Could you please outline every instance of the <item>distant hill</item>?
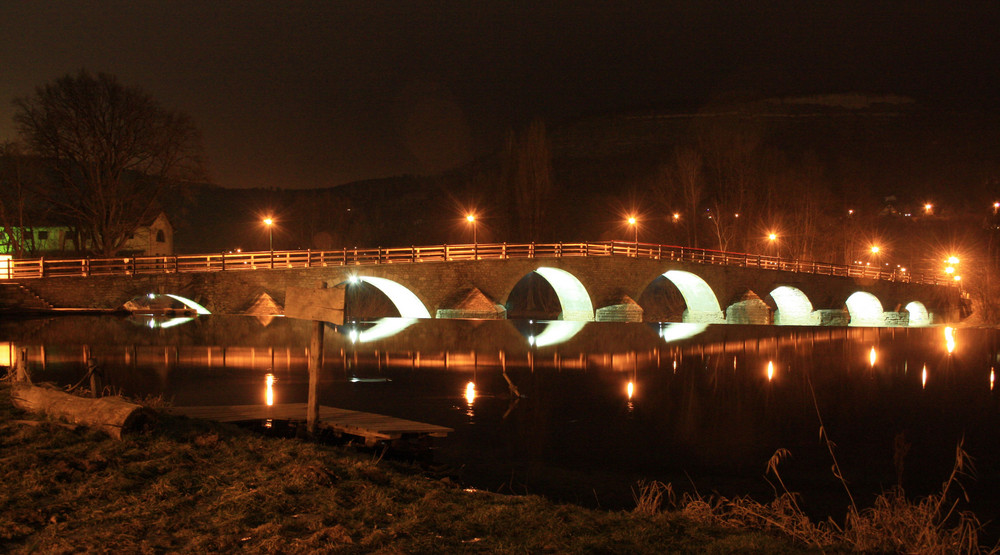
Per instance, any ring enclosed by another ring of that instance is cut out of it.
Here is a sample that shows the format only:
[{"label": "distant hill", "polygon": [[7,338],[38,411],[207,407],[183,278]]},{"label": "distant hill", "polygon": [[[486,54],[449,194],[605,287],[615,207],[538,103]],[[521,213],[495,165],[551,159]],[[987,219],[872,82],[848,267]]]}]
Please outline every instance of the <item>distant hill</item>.
[{"label": "distant hill", "polygon": [[[715,138],[736,132],[750,138],[772,166],[798,167],[806,160],[820,169],[816,184],[840,205],[829,209],[839,215],[847,204],[878,212],[886,197],[894,196],[897,206],[914,206],[933,201],[941,214],[976,214],[1000,192],[1000,119],[997,115],[939,110],[904,97],[849,94],[757,100],[753,102],[721,103],[690,113],[649,112],[601,115],[548,125],[553,171],[560,193],[551,210],[551,232],[538,240],[576,240],[624,237],[615,209],[637,204],[665,221],[671,207],[651,192],[661,183],[678,147],[710,148]],[[502,179],[503,153],[498,153],[446,174],[433,176],[402,176],[351,183],[328,189],[298,190],[225,189],[209,185],[194,185],[167,207],[176,228],[176,245],[179,252],[219,252],[233,249],[266,250],[267,233],[260,221],[270,213],[278,220],[273,232],[275,249],[393,246],[472,241],[468,226],[461,218],[472,205],[480,212],[480,241],[504,241],[509,196]],[[646,240],[670,242],[676,238],[652,224],[644,231]],[[705,195],[726,195],[726,190],[710,190]]]}]

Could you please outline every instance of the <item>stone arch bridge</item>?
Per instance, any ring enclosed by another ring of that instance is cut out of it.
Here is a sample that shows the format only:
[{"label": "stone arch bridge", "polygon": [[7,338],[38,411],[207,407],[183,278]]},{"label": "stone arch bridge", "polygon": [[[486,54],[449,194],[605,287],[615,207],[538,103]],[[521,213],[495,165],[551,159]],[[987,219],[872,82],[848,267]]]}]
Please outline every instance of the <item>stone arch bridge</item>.
[{"label": "stone arch bridge", "polygon": [[669,282],[678,290],[686,306],[682,321],[708,323],[766,323],[800,325],[920,325],[958,320],[961,291],[945,281],[859,267],[796,261],[764,256],[638,243],[603,242],[595,243],[457,245],[337,251],[293,251],[108,259],[11,261],[0,269],[0,282],[15,282],[53,307],[115,309],[142,295],[171,295],[211,313],[253,313],[265,304],[281,312],[288,288],[348,287],[362,281],[384,292],[404,318],[503,318],[510,294],[521,280],[532,273],[549,282],[559,299],[563,321],[642,321],[646,308],[640,302],[648,288]]}]

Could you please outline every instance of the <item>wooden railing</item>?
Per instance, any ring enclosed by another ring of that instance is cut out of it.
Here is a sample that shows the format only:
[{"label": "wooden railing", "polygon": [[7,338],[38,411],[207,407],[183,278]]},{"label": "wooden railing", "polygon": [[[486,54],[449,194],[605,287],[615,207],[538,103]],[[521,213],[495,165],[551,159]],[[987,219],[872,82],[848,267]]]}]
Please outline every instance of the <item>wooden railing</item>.
[{"label": "wooden railing", "polygon": [[518,258],[602,257],[616,256],[747,267],[836,276],[864,277],[882,280],[938,285],[955,285],[944,277],[913,275],[908,272],[883,270],[866,266],[836,264],[786,259],[771,256],[654,244],[614,241],[580,243],[469,244],[361,249],[357,248],[323,251],[306,250],[247,252],[212,254],[102,258],[8,260],[0,269],[0,280],[19,280],[52,277],[114,275],[121,276],[189,272],[201,272],[299,268],[476,260],[498,260]]}]

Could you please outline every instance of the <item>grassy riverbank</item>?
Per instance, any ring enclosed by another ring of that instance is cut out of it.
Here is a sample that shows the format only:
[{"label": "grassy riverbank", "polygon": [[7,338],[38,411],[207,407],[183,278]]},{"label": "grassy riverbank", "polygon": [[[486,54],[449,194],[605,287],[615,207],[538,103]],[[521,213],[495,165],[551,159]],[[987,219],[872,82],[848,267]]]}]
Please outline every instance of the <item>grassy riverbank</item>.
[{"label": "grassy riverbank", "polygon": [[630,512],[609,512],[553,503],[539,496],[512,496],[465,490],[455,484],[422,474],[416,467],[346,448],[289,439],[267,438],[236,427],[163,416],[153,430],[118,442],[96,432],[68,427],[19,412],[10,405],[9,386],[0,384],[0,551],[17,553],[106,552],[283,552],[394,553],[483,552],[564,553],[765,552],[770,553],[833,552],[850,550],[946,552],[978,550],[973,533],[958,534],[931,518],[941,511],[895,497],[884,498],[893,504],[855,513],[854,525],[844,530],[808,522],[789,493],[766,506],[749,500],[671,499],[670,487],[654,483],[637,489],[637,507]]},{"label": "grassy riverbank", "polygon": [[791,541],[761,532],[699,525],[675,513],[605,512],[552,503],[538,496],[510,496],[464,490],[448,482],[425,477],[415,468],[344,448],[284,439],[266,438],[234,427],[164,416],[154,431],[117,442],[97,432],[69,429],[50,422],[35,425],[19,422],[37,420],[11,407],[8,386],[0,384],[0,536],[0,552],[207,552],[230,551],[305,553],[319,550],[349,553],[512,552],[800,552]]}]

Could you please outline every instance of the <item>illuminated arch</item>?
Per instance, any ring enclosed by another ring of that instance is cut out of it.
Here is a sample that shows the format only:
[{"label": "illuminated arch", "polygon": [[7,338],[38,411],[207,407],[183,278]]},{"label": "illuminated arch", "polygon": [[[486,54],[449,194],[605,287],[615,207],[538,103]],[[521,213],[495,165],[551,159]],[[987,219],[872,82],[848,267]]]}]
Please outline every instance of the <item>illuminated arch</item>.
[{"label": "illuminated arch", "polygon": [[804,292],[797,288],[789,286],[780,286],[769,292],[776,306],[774,318],[774,325],[819,325],[820,318],[818,313],[814,313],[813,305]]},{"label": "illuminated arch", "polygon": [[678,288],[687,306],[684,316],[684,322],[693,322],[720,323],[725,321],[719,301],[711,288],[701,277],[687,271],[670,270],[662,275],[668,279]]},{"label": "illuminated arch", "polygon": [[399,312],[401,318],[431,318],[430,313],[416,295],[404,286],[391,280],[383,278],[366,276],[354,276],[349,281],[353,283],[359,281],[367,283],[375,287],[387,296]]},{"label": "illuminated arch", "polygon": [[882,305],[878,298],[870,293],[859,291],[854,293],[847,299],[846,304],[851,318],[850,325],[855,326],[879,326],[884,324],[884,314]]},{"label": "illuminated arch", "polygon": [[169,294],[164,295],[175,300],[196,311],[197,314],[202,315],[208,315],[212,313],[203,306],[196,302],[192,300],[177,295]]},{"label": "illuminated arch", "polygon": [[594,308],[589,294],[581,282],[570,273],[560,269],[548,267],[541,267],[534,270],[549,283],[557,295],[562,311],[562,320],[581,321],[594,321]]},{"label": "illuminated arch", "polygon": [[918,301],[914,301],[909,303],[905,306],[905,310],[909,313],[909,326],[928,326],[931,322],[930,314],[923,303]]}]

